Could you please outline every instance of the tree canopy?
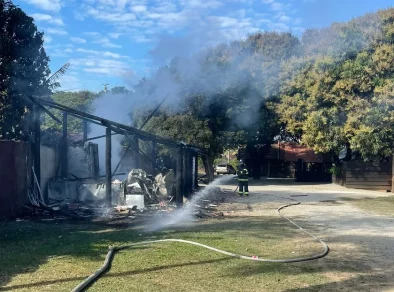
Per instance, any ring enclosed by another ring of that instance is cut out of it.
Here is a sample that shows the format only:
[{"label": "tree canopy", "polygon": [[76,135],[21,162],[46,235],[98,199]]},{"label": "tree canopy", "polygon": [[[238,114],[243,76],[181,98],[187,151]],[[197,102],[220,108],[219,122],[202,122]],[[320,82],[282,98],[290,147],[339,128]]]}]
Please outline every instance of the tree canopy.
[{"label": "tree canopy", "polygon": [[48,93],[48,77],[50,72],[48,68],[49,59],[45,52],[43,45],[43,33],[38,31],[33,19],[25,14],[20,8],[16,6],[10,1],[4,0],[0,0],[0,139],[15,139],[24,140],[28,139],[31,123],[29,122],[32,105],[27,97],[28,95]]},{"label": "tree canopy", "polygon": [[330,153],[336,156],[345,145],[350,145],[351,150],[356,150],[365,158],[379,156],[390,156],[393,152],[394,140],[393,123],[394,37],[394,9],[388,9],[356,19],[348,23],[334,24],[329,28],[322,31],[309,31],[304,34],[304,41],[310,41],[311,35],[315,39],[324,39],[327,34],[331,36],[330,42],[325,42],[325,48],[317,48],[316,44],[305,43],[304,54],[283,66],[281,88],[281,100],[277,107],[277,111],[287,128],[291,133],[302,137],[301,141],[318,152]]},{"label": "tree canopy", "polygon": [[[300,39],[289,33],[261,32],[251,35],[244,40],[219,45],[197,53],[189,58],[176,58],[167,66],[162,67],[149,79],[145,78],[135,89],[134,95],[157,101],[168,93],[175,108],[162,109],[150,123],[149,129],[167,136],[201,144],[208,144],[213,157],[230,145],[240,144],[258,144],[269,145],[274,138],[291,139],[312,148],[317,152],[333,155],[335,161],[342,147],[349,146],[366,158],[393,154],[394,134],[393,96],[394,92],[394,8],[363,16],[344,23],[335,23],[327,28],[306,30]],[[138,124],[138,115],[134,115],[134,122]],[[141,111],[139,117],[145,116]],[[194,129],[189,132],[186,128]]]}]

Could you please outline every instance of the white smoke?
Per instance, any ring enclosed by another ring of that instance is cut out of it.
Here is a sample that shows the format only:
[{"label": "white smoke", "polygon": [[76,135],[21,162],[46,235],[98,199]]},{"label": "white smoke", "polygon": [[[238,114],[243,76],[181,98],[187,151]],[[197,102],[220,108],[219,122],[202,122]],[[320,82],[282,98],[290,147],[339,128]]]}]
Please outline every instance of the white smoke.
[{"label": "white smoke", "polygon": [[[94,115],[116,122],[126,124],[130,124],[129,112],[128,109],[131,102],[131,95],[104,93],[96,99],[93,105],[94,111]],[[116,166],[119,162],[121,150],[121,141],[123,137],[122,135],[114,135],[112,138],[112,157],[111,162],[112,171],[114,171]],[[98,144],[99,166],[101,175],[105,175],[105,165],[106,143],[106,137],[91,141]],[[105,127],[93,124],[92,123],[89,134],[89,137],[93,137],[105,135]]]},{"label": "white smoke", "polygon": [[192,200],[188,201],[182,209],[178,209],[168,215],[161,216],[150,223],[146,229],[146,231],[152,232],[161,230],[171,226],[178,226],[187,223],[192,222],[196,220],[194,214],[197,208],[197,202],[204,199],[209,199],[209,197],[215,193],[218,186],[225,184],[233,177],[231,176],[224,176],[214,180],[214,181],[205,187],[205,188],[193,195]]}]

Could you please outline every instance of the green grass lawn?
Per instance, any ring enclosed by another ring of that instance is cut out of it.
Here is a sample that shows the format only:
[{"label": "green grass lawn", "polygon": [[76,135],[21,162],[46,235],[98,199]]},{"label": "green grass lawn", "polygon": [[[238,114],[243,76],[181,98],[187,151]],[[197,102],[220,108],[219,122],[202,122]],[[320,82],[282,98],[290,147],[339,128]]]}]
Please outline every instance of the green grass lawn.
[{"label": "green grass lawn", "polygon": [[394,196],[392,195],[388,197],[367,198],[355,199],[346,198],[342,198],[342,200],[349,201],[354,205],[364,210],[375,213],[381,215],[385,215],[394,217]]},{"label": "green grass lawn", "polygon": [[[199,242],[244,255],[256,255],[269,258],[290,258],[322,252],[322,247],[281,219],[274,217],[254,218],[214,219],[183,227],[155,233],[145,233],[136,228],[124,228],[116,229],[102,226],[72,223],[0,222],[1,239],[0,244],[0,291],[69,291],[102,265],[109,245],[125,245],[133,241],[166,238],[180,238]],[[330,284],[333,280],[325,276],[324,258],[317,261],[292,264],[280,264],[253,262],[231,258],[194,246],[177,243],[160,243],[123,250],[116,254],[111,270],[88,290],[90,291],[281,291],[293,289],[298,290],[309,286]]]}]

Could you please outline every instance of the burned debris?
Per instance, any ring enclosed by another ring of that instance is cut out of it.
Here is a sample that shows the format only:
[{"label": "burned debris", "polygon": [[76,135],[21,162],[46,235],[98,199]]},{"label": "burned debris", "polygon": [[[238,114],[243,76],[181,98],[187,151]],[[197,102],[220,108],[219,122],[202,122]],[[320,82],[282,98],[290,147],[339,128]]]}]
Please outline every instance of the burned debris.
[{"label": "burned debris", "polygon": [[[121,218],[133,219],[141,214],[151,211],[168,212],[180,207],[198,188],[198,159],[202,158],[205,166],[211,164],[204,150],[197,147],[151,134],[140,129],[121,124],[79,111],[67,107],[42,98],[33,98],[37,106],[35,110],[39,112],[47,108],[53,108],[63,112],[63,130],[60,136],[52,133],[50,137],[56,137],[55,147],[48,146],[48,135],[44,146],[41,142],[41,136],[40,125],[36,127],[32,172],[34,176],[29,183],[30,187],[28,199],[28,203],[24,204],[28,215],[56,219],[72,218],[83,219],[108,218],[112,219]],[[67,116],[72,116],[84,120],[84,131],[88,129],[87,124],[91,123],[102,126],[106,129],[106,140],[105,175],[99,175],[98,148],[94,141],[98,137],[88,138],[87,132],[71,141],[71,134],[67,132]],[[115,169],[111,169],[111,147],[113,134],[123,135],[129,143]],[[170,149],[174,159],[169,166],[158,165],[157,145],[162,145]],[[120,164],[129,150],[132,158],[132,167],[127,170],[127,164]],[[139,141],[146,143],[150,143],[152,151],[150,156],[141,149]],[[204,217],[203,213],[209,211],[210,206],[200,201],[202,211],[195,216]],[[210,179],[210,173],[207,169],[206,181]],[[117,172],[121,165],[121,170],[127,172]],[[141,157],[150,158],[145,161]]]}]

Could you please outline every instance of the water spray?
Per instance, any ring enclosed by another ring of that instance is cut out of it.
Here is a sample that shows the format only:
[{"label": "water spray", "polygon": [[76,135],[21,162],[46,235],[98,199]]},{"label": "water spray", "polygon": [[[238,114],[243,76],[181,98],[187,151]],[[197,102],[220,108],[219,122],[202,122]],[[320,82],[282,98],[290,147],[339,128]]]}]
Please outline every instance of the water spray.
[{"label": "water spray", "polygon": [[[291,201],[290,203],[280,206],[277,210],[278,215],[286,220],[316,241],[322,245],[324,251],[313,255],[303,257],[286,259],[276,259],[260,258],[256,256],[249,256],[237,254],[226,251],[204,244],[192,241],[180,239],[164,239],[144,241],[129,244],[129,245],[117,247],[115,246],[110,246],[103,265],[96,271],[71,291],[76,292],[84,291],[87,287],[91,285],[102,275],[108,270],[116,252],[126,249],[141,246],[166,242],[175,242],[193,245],[213,251],[231,257],[258,262],[283,263],[292,263],[310,261],[325,257],[329,252],[329,247],[325,242],[306,230],[296,223],[282,214],[280,210],[293,206],[302,204],[301,202],[292,198],[268,194],[266,195]],[[205,189],[195,196],[191,202],[184,208],[179,210],[172,219],[177,218],[183,218],[181,214],[188,214],[195,206],[194,202],[197,200],[202,198],[209,194],[209,189],[223,181],[226,178],[221,178],[208,185]],[[179,223],[175,220],[173,221],[167,221],[156,229],[157,230],[169,225]]]}]

